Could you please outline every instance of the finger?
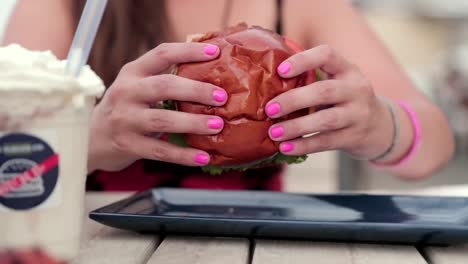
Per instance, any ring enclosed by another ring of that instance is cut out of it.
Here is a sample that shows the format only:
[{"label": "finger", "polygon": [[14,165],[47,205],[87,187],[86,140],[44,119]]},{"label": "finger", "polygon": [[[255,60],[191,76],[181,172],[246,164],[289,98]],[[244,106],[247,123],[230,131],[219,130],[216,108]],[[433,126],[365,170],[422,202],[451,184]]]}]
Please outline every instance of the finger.
[{"label": "finger", "polygon": [[220,106],[225,104],[228,96],[225,90],[221,88],[211,84],[180,77],[175,75],[167,74],[163,74],[161,75],[153,76],[140,79],[136,85],[134,94],[137,99],[143,102],[152,103],[167,100],[172,100],[196,102],[206,105]]},{"label": "finger", "polygon": [[329,132],[319,133],[309,137],[296,139],[294,140],[282,142],[280,145],[280,152],[286,155],[292,155],[292,156],[309,154],[314,153],[326,151],[333,150],[341,149],[344,145],[348,136],[346,130],[337,130]]},{"label": "finger", "polygon": [[203,43],[163,43],[146,53],[136,60],[130,63],[128,66],[147,76],[157,74],[167,69],[171,66],[175,64],[210,60],[216,58],[219,54],[219,48],[215,45]]},{"label": "finger", "polygon": [[129,148],[128,150],[135,155],[144,159],[156,160],[190,166],[200,166],[209,164],[210,159],[209,154],[203,151],[191,148],[183,148],[161,140],[156,139],[152,137],[135,134],[131,134],[126,138],[130,143],[128,144]]},{"label": "finger", "polygon": [[277,96],[268,103],[265,109],[266,112],[269,117],[274,118],[280,117],[299,110],[317,106],[337,104],[347,101],[351,96],[351,90],[345,82],[340,80],[328,80],[310,84],[306,86],[290,90]]},{"label": "finger", "polygon": [[297,54],[293,55],[279,65],[277,70],[280,76],[287,78],[294,77],[310,70],[320,69],[325,72],[331,75],[336,75],[347,71],[351,69],[351,66],[345,59],[329,46],[325,45],[319,46]]},{"label": "finger", "polygon": [[269,132],[270,138],[275,141],[283,141],[308,135],[319,132],[327,132],[341,129],[352,125],[353,121],[350,111],[343,107],[333,107],[301,117],[279,123],[270,127]]},{"label": "finger", "polygon": [[145,109],[139,118],[134,118],[132,122],[133,126],[137,128],[138,131],[145,133],[163,132],[178,133],[185,133],[203,135],[213,135],[218,133],[223,129],[224,123],[222,118],[214,116],[192,114],[188,113],[167,110],[151,109]]}]

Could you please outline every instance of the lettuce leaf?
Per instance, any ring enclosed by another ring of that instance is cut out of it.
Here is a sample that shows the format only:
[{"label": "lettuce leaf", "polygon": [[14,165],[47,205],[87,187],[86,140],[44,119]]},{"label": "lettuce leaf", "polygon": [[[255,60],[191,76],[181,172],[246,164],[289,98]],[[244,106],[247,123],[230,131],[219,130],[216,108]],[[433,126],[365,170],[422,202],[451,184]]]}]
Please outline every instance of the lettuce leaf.
[{"label": "lettuce leaf", "polygon": [[307,158],[307,155],[299,156],[288,156],[281,153],[277,153],[273,158],[269,158],[252,163],[242,165],[228,166],[221,166],[209,165],[201,167],[202,171],[206,173],[214,175],[218,175],[228,171],[246,171],[246,170],[276,165],[285,164],[296,164],[304,162]]},{"label": "lettuce leaf", "polygon": [[[250,169],[258,168],[275,165],[284,164],[296,164],[304,162],[307,158],[307,155],[297,156],[290,156],[280,153],[274,155],[265,159],[244,164],[225,166],[210,165],[202,166],[201,168],[203,172],[213,175],[218,175],[228,171],[244,171]],[[168,139],[170,143],[180,146],[185,147],[189,147],[185,140],[182,134],[168,134]]]}]

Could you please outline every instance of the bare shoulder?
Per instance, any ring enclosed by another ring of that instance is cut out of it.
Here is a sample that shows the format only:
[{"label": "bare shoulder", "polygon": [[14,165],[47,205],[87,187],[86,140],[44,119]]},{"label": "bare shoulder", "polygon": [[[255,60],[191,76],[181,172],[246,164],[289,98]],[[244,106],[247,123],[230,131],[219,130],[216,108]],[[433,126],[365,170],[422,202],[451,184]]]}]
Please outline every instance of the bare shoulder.
[{"label": "bare shoulder", "polygon": [[313,15],[314,11],[309,9],[314,6],[314,2],[319,2],[314,0],[307,1],[295,0],[283,0],[283,3],[281,12],[283,28],[283,34],[292,40],[298,43],[307,48],[310,48],[310,43],[308,39],[308,32],[310,32],[310,26],[308,21],[310,20],[311,12]]},{"label": "bare shoulder", "polygon": [[[286,34],[300,42],[309,48],[325,41],[329,42],[337,39],[335,30],[346,32],[347,25],[361,23],[360,19],[350,0],[310,0],[306,1],[298,0],[283,0],[283,9],[282,13],[284,24],[284,30]],[[328,36],[333,36],[330,40]]]},{"label": "bare shoulder", "polygon": [[244,22],[250,25],[256,25],[271,29],[275,29],[276,15],[275,0],[244,0],[228,1],[206,0],[189,1],[183,0],[166,1],[166,11],[172,26],[172,30],[175,38],[179,41],[185,41],[187,35],[203,32],[219,30],[222,26],[231,26],[239,23]]},{"label": "bare shoulder", "polygon": [[59,58],[65,58],[70,44],[72,40],[74,24],[72,14],[72,0],[43,0],[39,1],[23,0],[17,0],[17,4],[11,18],[6,30],[5,39],[3,44],[18,43],[29,49],[36,50],[52,50]]},{"label": "bare shoulder", "polygon": [[349,0],[310,0],[306,1],[298,0],[284,0],[283,16],[285,23],[285,31],[292,39],[298,39],[304,43],[306,48],[310,48],[324,44],[330,46],[349,61],[357,66],[370,80],[374,85],[377,92],[390,97],[411,97],[422,98],[391,53],[373,31],[364,16],[356,9]]}]

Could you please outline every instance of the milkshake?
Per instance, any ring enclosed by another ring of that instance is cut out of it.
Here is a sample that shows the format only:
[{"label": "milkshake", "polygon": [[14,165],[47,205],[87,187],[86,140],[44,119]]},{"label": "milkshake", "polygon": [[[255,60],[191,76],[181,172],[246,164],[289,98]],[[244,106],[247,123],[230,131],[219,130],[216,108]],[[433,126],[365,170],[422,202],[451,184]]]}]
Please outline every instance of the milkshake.
[{"label": "milkshake", "polygon": [[104,90],[103,82],[88,66],[84,67],[79,77],[76,78],[64,75],[66,62],[59,60],[50,52],[38,52],[27,50],[16,44],[0,48],[0,249],[39,247],[49,254],[68,261],[77,254],[81,237],[84,206],[85,183],[87,171],[88,136],[90,115],[97,98],[101,96]]}]

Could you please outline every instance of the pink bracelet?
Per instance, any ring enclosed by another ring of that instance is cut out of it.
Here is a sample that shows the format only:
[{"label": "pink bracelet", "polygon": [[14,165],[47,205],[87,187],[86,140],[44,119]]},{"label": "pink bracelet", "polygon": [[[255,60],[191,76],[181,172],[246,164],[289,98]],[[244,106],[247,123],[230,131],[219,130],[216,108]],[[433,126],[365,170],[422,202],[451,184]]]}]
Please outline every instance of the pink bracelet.
[{"label": "pink bracelet", "polygon": [[409,105],[402,101],[397,101],[397,102],[403,109],[408,115],[409,118],[413,127],[414,135],[413,142],[409,150],[404,157],[401,158],[398,162],[391,164],[387,165],[379,164],[372,162],[374,166],[381,167],[396,167],[404,165],[406,163],[412,158],[419,148],[421,144],[422,140],[422,130],[420,122],[416,114],[413,110]]},{"label": "pink bracelet", "polygon": [[394,164],[394,166],[400,166],[404,164],[410,160],[415,153],[416,153],[420,146],[422,141],[422,130],[420,122],[416,114],[412,108],[409,105],[402,101],[398,101],[398,102],[407,113],[409,117],[413,127],[414,131],[414,136],[413,143],[409,151],[408,152],[398,163]]}]

